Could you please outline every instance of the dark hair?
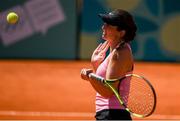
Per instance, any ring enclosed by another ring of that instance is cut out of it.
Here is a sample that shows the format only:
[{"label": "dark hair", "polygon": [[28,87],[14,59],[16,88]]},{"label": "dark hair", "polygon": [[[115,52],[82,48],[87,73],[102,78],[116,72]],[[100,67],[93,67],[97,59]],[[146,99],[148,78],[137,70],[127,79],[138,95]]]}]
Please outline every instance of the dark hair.
[{"label": "dark hair", "polygon": [[105,23],[115,26],[117,26],[119,31],[124,30],[126,31],[126,33],[123,38],[124,42],[129,42],[133,40],[136,35],[137,27],[133,19],[133,16],[128,12],[124,10],[120,9],[117,9],[107,14],[99,14],[99,15]]}]

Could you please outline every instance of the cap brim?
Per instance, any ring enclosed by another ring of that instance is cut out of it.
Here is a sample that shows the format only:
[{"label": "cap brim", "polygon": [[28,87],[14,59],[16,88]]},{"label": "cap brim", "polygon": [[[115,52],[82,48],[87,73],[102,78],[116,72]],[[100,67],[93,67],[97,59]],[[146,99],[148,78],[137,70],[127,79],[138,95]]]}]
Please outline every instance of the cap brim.
[{"label": "cap brim", "polygon": [[98,15],[103,21],[104,22],[108,24],[112,24],[112,20],[111,17],[106,14],[98,14]]},{"label": "cap brim", "polygon": [[113,26],[118,26],[118,22],[115,22],[117,21],[113,18],[114,17],[108,14],[98,14],[98,15],[103,21],[103,22]]}]

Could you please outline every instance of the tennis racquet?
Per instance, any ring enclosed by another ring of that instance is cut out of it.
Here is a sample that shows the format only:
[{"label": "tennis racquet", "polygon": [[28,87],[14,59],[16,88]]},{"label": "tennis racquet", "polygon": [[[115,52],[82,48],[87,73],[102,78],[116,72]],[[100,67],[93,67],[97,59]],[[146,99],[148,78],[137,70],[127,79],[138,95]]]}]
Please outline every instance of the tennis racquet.
[{"label": "tennis racquet", "polygon": [[[113,91],[119,102],[130,114],[136,117],[143,118],[149,116],[154,112],[156,105],[156,94],[154,89],[150,82],[145,78],[136,74],[128,74],[124,76],[125,77],[119,79],[115,79],[107,80],[103,78],[92,73],[90,73],[89,76],[90,77],[95,79],[103,83],[107,86]],[[118,81],[119,81],[119,85],[117,90],[112,84]]]}]

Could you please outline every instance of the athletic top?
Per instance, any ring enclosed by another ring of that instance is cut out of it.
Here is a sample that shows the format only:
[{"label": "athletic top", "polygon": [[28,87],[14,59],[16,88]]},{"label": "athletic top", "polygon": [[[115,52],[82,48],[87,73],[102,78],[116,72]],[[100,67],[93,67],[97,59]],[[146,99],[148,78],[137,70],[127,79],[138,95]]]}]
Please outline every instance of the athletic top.
[{"label": "athletic top", "polygon": [[[96,112],[100,111],[104,109],[123,109],[123,108],[120,104],[118,100],[115,95],[114,95],[109,98],[105,98],[98,93],[96,95]],[[106,74],[107,66],[108,68],[109,59],[111,55],[112,54],[109,54],[104,61],[100,64],[98,68],[97,67],[96,75],[98,75],[104,78],[105,78]],[[121,84],[125,86],[121,86],[121,89],[119,89],[122,95],[129,95],[126,93],[129,93],[129,87],[130,83],[129,79],[125,79],[127,80],[123,82],[126,82]],[[131,72],[127,72],[127,74],[130,73],[132,73],[132,70]],[[130,45],[128,45],[129,47],[130,49]],[[124,91],[121,91],[122,90]]]}]

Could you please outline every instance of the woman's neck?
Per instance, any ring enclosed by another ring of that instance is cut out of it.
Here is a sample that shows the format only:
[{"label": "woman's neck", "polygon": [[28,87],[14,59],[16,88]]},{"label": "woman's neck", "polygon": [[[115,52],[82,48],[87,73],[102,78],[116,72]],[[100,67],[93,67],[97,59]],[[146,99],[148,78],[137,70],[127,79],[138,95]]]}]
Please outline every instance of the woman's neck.
[{"label": "woman's neck", "polygon": [[110,46],[110,52],[112,52],[116,47],[117,49],[117,46],[122,42],[118,40],[114,40],[116,41],[111,41]]}]

